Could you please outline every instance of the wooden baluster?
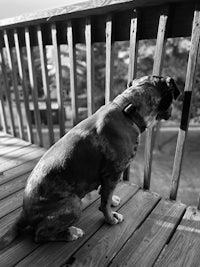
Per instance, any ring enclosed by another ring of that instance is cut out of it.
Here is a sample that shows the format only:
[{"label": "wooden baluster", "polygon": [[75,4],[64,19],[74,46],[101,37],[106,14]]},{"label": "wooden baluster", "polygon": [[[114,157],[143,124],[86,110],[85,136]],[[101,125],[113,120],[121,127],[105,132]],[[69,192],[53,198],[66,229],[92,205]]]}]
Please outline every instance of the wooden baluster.
[{"label": "wooden baluster", "polygon": [[58,45],[57,36],[57,32],[56,25],[54,24],[51,25],[52,40],[54,51],[54,56],[56,72],[56,79],[57,93],[57,97],[59,112],[59,119],[60,137],[62,137],[65,133],[65,117],[64,108],[63,93],[62,78],[61,65],[60,50],[60,46]]},{"label": "wooden baluster", "polygon": [[19,130],[19,134],[20,138],[25,139],[23,122],[22,117],[21,107],[19,98],[18,89],[17,73],[13,55],[12,47],[11,49],[10,45],[7,31],[5,29],[4,34],[4,41],[7,54],[8,64],[9,69],[11,73],[12,81],[12,83],[14,91],[16,107],[17,115]]},{"label": "wooden baluster", "polygon": [[94,53],[93,47],[92,32],[92,26],[91,19],[89,18],[86,19],[85,31],[86,49],[86,56],[87,74],[87,99],[88,115],[89,117],[92,113],[93,114],[95,108],[94,105],[94,59],[93,61]]},{"label": "wooden baluster", "polygon": [[[138,44],[137,35],[138,37],[138,13],[135,9],[133,12],[133,18],[131,19],[130,30],[130,40],[129,57],[129,61],[128,78],[128,84],[136,77],[137,65]],[[124,172],[123,176],[123,180],[129,180],[130,172],[130,167],[128,167]]]},{"label": "wooden baluster", "polygon": [[7,117],[4,104],[3,91],[1,86],[0,88],[0,112],[2,127],[4,132],[8,133],[8,130]]},{"label": "wooden baluster", "polygon": [[186,79],[184,91],[184,97],[181,122],[179,131],[178,136],[175,155],[173,170],[172,175],[172,180],[170,196],[170,200],[175,200],[177,196],[177,193],[180,179],[182,162],[183,158],[184,149],[188,128],[190,116],[190,108],[191,104],[192,96],[195,80],[197,63],[198,61],[198,57],[200,42],[200,11],[196,10],[194,14],[193,27],[192,31],[191,44],[187,68]]},{"label": "wooden baluster", "polygon": [[114,56],[114,42],[113,23],[113,19],[111,15],[110,14],[107,18],[106,25],[106,73],[105,88],[105,102],[106,104],[113,99],[113,74]]},{"label": "wooden baluster", "polygon": [[10,118],[10,124],[11,134],[14,136],[16,136],[16,132],[15,125],[14,121],[13,108],[11,100],[11,95],[10,88],[8,84],[6,69],[6,65],[5,63],[3,50],[2,39],[0,39],[0,61],[2,76],[3,84],[4,86],[6,99],[8,103],[8,107]]},{"label": "wooden baluster", "polygon": [[33,52],[33,48],[31,45],[30,35],[29,28],[26,27],[25,30],[25,38],[27,54],[28,64],[28,69],[29,75],[30,85],[32,92],[32,96],[34,108],[34,115],[36,126],[37,136],[39,140],[39,145],[42,146],[43,146],[43,140],[41,126],[41,121],[39,109],[38,104],[38,89],[36,80],[36,76],[34,67]]},{"label": "wooden baluster", "polygon": [[46,49],[43,43],[43,39],[41,27],[39,25],[37,28],[37,33],[38,43],[39,47],[41,64],[42,76],[43,85],[45,101],[46,103],[46,112],[48,128],[49,138],[49,143],[51,146],[54,142],[54,138],[53,123],[51,105],[50,93],[49,84],[49,80],[47,66]]},{"label": "wooden baluster", "polygon": [[19,72],[19,77],[21,81],[23,92],[24,98],[24,102],[26,121],[26,125],[27,131],[28,141],[32,143],[34,142],[33,135],[33,133],[31,121],[31,115],[29,105],[28,87],[26,79],[25,69],[24,65],[23,54],[22,48],[20,47],[19,38],[17,30],[15,30],[14,33],[14,40],[16,52],[18,68]]},{"label": "wooden baluster", "polygon": [[[162,12],[164,13],[160,16],[158,29],[157,36],[156,48],[155,52],[153,70],[153,75],[159,76],[161,75],[163,58],[165,48],[166,38],[166,31],[168,15],[168,10],[167,8]],[[155,139],[156,129],[155,127],[151,127],[146,130],[146,136],[145,151],[145,155],[144,176],[144,181],[143,185],[144,189],[149,189],[150,187],[151,172],[152,162],[152,158],[153,150]]]},{"label": "wooden baluster", "polygon": [[71,21],[69,21],[67,25],[67,39],[69,52],[70,68],[70,78],[71,96],[72,114],[72,122],[73,126],[77,124],[78,120],[78,108],[77,85],[76,66],[76,47],[74,41],[74,37],[73,26]]}]

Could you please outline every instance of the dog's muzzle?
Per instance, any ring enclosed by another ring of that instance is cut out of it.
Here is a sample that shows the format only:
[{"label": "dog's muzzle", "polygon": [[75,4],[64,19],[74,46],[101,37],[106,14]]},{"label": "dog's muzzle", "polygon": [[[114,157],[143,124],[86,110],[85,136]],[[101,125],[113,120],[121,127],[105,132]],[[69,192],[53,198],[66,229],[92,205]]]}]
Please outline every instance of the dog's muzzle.
[{"label": "dog's muzzle", "polygon": [[170,107],[167,111],[159,112],[157,115],[156,120],[163,120],[161,119],[167,120],[171,117],[172,107]]}]

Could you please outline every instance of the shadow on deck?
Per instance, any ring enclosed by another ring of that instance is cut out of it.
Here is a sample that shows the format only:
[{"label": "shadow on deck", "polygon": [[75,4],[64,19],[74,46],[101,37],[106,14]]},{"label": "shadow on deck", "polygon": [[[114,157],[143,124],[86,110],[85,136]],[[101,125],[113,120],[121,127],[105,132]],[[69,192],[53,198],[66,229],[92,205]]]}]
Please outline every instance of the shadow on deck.
[{"label": "shadow on deck", "polygon": [[[179,202],[173,202],[163,199],[157,194],[148,191],[144,191],[134,184],[126,183],[120,183],[115,193],[121,197],[121,204],[117,209],[125,218],[124,222],[118,225],[112,226],[106,224],[101,213],[98,209],[100,201],[98,194],[94,193],[83,200],[83,211],[82,216],[76,226],[82,228],[86,233],[83,238],[71,243],[60,242],[48,243],[43,245],[35,244],[30,237],[26,237],[22,236],[16,240],[9,246],[0,252],[0,262],[2,267],[15,266],[63,266],[160,266],[199,266],[200,236],[200,213],[197,209],[190,207],[186,208],[185,205]],[[0,218],[0,236],[4,233],[13,222],[21,210],[23,191],[28,175],[45,151],[46,150],[16,138],[1,134],[0,141],[0,199],[1,203]]]}]

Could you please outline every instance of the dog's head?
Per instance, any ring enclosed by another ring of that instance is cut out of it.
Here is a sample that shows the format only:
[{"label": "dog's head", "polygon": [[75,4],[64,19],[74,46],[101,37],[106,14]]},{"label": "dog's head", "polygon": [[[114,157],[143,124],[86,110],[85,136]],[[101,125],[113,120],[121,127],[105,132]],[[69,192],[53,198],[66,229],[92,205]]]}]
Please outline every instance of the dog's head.
[{"label": "dog's head", "polygon": [[145,76],[138,79],[133,80],[128,86],[127,91],[126,89],[122,95],[132,103],[136,111],[143,117],[145,121],[147,126],[155,119],[159,120],[163,119],[167,120],[171,116],[172,106],[172,102],[177,99],[180,94],[180,92],[174,81],[171,77],[149,76]]}]

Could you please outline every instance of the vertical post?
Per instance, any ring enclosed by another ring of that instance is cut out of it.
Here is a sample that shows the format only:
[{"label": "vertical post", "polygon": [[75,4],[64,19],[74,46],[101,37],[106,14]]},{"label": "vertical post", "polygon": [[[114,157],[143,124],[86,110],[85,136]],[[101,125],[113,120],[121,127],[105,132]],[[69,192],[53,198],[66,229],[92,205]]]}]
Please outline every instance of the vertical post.
[{"label": "vertical post", "polygon": [[8,103],[8,106],[10,118],[10,122],[11,134],[14,136],[16,136],[16,132],[15,125],[14,121],[13,108],[11,100],[11,95],[10,88],[8,84],[6,69],[6,65],[5,63],[3,50],[2,39],[0,39],[0,62],[2,75],[4,88],[5,90],[6,99]]},{"label": "vertical post", "polygon": [[31,46],[31,42],[29,28],[26,27],[25,30],[25,38],[27,54],[28,64],[29,77],[31,90],[32,90],[32,96],[34,108],[35,123],[36,123],[37,136],[39,140],[39,145],[42,146],[43,146],[43,140],[41,128],[41,121],[39,109],[38,104],[38,89],[36,80],[36,76],[34,67],[33,52],[33,47]]},{"label": "vertical post", "polygon": [[57,36],[57,32],[56,25],[54,24],[51,25],[52,40],[54,51],[54,56],[56,72],[56,79],[57,93],[57,97],[59,112],[59,119],[60,137],[62,137],[65,133],[65,122],[64,105],[63,96],[62,77],[61,65],[60,50],[60,46],[58,45]]},{"label": "vertical post", "polygon": [[[167,18],[168,20],[168,8],[165,8],[164,12],[165,13],[160,16],[158,29],[157,36],[156,48],[155,52],[153,70],[153,75],[161,76],[163,58],[166,40]],[[144,176],[144,181],[143,185],[144,189],[149,189],[150,187],[151,171],[152,163],[153,149],[155,138],[156,129],[153,127],[148,129],[147,129],[146,133],[145,154]]]},{"label": "vertical post", "polygon": [[114,41],[113,24],[113,20],[112,15],[108,15],[106,23],[106,69],[105,92],[105,102],[106,104],[113,99],[113,74],[114,56]]},{"label": "vertical post", "polygon": [[92,26],[91,19],[89,18],[86,19],[85,31],[86,49],[86,56],[87,74],[87,100],[88,116],[90,116],[94,111],[94,59],[93,61],[94,53],[93,49],[92,30]]},{"label": "vertical post", "polygon": [[48,128],[49,136],[49,142],[51,146],[54,142],[53,120],[52,118],[51,101],[50,96],[49,81],[47,67],[47,63],[46,52],[45,45],[44,47],[43,40],[42,31],[40,26],[38,26],[37,29],[38,47],[39,45],[40,57],[41,63],[42,77],[44,92],[45,99],[46,105],[46,112]]},{"label": "vertical post", "polygon": [[17,115],[19,130],[19,134],[20,138],[25,139],[23,123],[22,117],[21,108],[18,91],[18,86],[17,77],[16,68],[13,55],[12,48],[10,48],[9,40],[7,31],[5,29],[4,32],[4,41],[7,54],[8,64],[9,69],[11,73],[13,87],[14,91],[16,107]]},{"label": "vertical post", "polygon": [[[130,30],[130,41],[129,56],[129,60],[128,77],[128,84],[136,77],[137,65],[138,44],[137,35],[138,37],[138,13],[135,9],[133,12],[133,18],[131,19]],[[123,180],[127,181],[129,180],[130,172],[130,167],[126,167],[128,168],[124,171],[123,178]]]},{"label": "vertical post", "polygon": [[7,118],[4,105],[3,91],[1,87],[0,90],[0,114],[1,118],[2,126],[4,132],[8,133],[8,129]]},{"label": "vertical post", "polygon": [[74,41],[74,35],[72,21],[69,21],[67,27],[67,37],[69,53],[70,67],[70,78],[71,96],[72,114],[72,121],[74,127],[78,121],[78,108],[77,85],[76,66],[76,47]]},{"label": "vertical post", "polygon": [[24,66],[23,53],[22,49],[20,46],[19,42],[19,38],[17,30],[15,30],[14,33],[14,40],[16,52],[18,68],[19,72],[19,76],[22,84],[23,93],[24,97],[24,102],[26,121],[26,125],[27,131],[28,141],[32,143],[34,142],[33,138],[33,134],[31,120],[31,115],[29,105],[28,87],[27,82],[25,76],[25,70]]},{"label": "vertical post", "polygon": [[170,195],[170,200],[175,200],[177,195],[178,188],[180,179],[181,169],[184,151],[185,143],[187,135],[190,116],[190,110],[193,90],[195,82],[197,62],[198,62],[198,58],[200,43],[200,11],[196,10],[194,14],[193,25],[192,31],[191,44],[187,68],[186,79],[184,91],[184,97],[181,122],[180,126],[176,148],[174,163],[172,175],[172,181]]}]

